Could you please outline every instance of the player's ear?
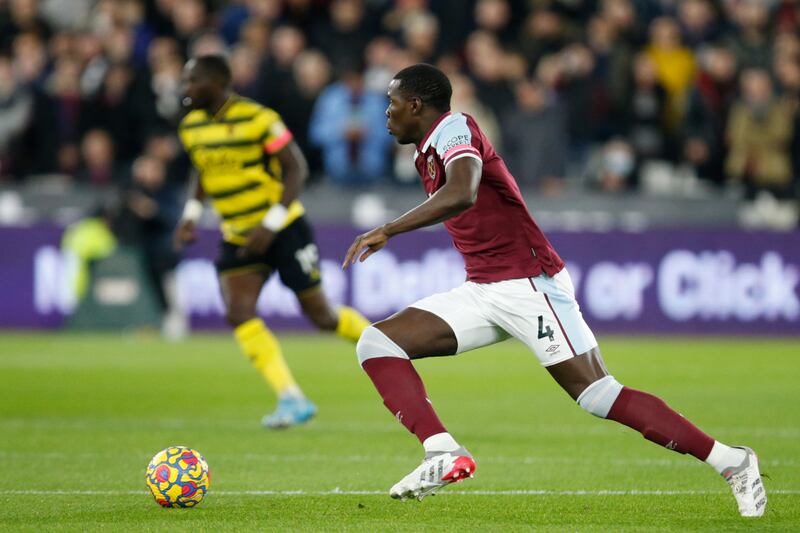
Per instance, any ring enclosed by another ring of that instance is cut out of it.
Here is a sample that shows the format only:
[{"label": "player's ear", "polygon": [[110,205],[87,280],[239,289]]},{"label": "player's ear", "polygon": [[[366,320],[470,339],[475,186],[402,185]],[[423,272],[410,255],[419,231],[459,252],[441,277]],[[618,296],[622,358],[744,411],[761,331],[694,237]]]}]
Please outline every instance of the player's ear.
[{"label": "player's ear", "polygon": [[421,99],[418,97],[411,97],[409,100],[410,104],[410,108],[412,115],[418,115],[421,113],[423,104]]}]

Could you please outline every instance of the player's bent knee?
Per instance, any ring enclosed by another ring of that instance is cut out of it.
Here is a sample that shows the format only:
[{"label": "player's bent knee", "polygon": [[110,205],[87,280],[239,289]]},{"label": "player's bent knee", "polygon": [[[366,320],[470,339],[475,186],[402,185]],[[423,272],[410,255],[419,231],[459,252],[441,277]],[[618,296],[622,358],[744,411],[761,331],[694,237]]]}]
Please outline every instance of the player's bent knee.
[{"label": "player's bent knee", "polygon": [[256,317],[256,315],[252,313],[244,312],[229,311],[225,316],[227,322],[231,327],[235,328]]},{"label": "player's bent knee", "polygon": [[623,387],[613,376],[608,375],[590,384],[578,397],[577,402],[581,408],[594,415],[601,418],[606,418]]},{"label": "player's bent knee", "polygon": [[381,331],[377,328],[373,326],[368,326],[362,333],[356,347],[356,351],[360,366],[369,359],[383,357],[393,357],[407,359],[409,358],[405,351]]}]

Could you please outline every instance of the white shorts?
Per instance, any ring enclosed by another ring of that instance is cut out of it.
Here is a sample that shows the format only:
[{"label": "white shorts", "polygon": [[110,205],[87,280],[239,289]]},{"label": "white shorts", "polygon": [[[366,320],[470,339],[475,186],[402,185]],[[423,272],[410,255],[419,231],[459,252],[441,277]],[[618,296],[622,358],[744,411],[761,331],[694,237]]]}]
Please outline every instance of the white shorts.
[{"label": "white shorts", "polygon": [[563,269],[552,278],[547,275],[489,283],[467,282],[449,292],[435,294],[415,302],[410,306],[433,313],[443,319],[454,331],[458,344],[457,354],[514,337],[520,340],[534,352],[543,366],[550,366],[586,352],[597,346],[595,337],[583,318],[576,300],[574,288],[567,270]]}]

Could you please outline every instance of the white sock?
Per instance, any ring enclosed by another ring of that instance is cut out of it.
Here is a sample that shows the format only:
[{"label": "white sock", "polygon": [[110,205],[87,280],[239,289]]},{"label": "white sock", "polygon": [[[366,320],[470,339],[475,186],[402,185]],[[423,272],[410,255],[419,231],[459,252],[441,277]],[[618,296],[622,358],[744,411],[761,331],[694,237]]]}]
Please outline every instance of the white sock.
[{"label": "white sock", "polygon": [[745,460],[746,454],[745,450],[738,448],[733,448],[719,442],[715,441],[711,451],[705,462],[714,468],[720,475],[725,470],[731,467],[739,466]]},{"label": "white sock", "polygon": [[457,450],[460,446],[449,433],[445,432],[436,434],[429,437],[423,442],[423,446],[426,452],[426,453],[433,452],[447,452]]},{"label": "white sock", "polygon": [[305,397],[302,391],[298,385],[291,385],[279,393],[279,399],[286,399],[290,398],[295,399],[301,399]]}]

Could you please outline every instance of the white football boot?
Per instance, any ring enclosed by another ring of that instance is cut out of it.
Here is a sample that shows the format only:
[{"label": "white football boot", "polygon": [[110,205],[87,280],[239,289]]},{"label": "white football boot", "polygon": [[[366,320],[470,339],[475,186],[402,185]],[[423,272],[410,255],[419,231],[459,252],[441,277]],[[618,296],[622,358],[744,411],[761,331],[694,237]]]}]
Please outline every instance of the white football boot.
[{"label": "white football boot", "polygon": [[420,465],[397,483],[390,490],[390,497],[404,501],[410,498],[415,498],[420,501],[425,497],[434,493],[440,488],[452,483],[458,482],[468,478],[472,478],[477,466],[473,457],[462,447],[454,451],[448,452],[429,452]]},{"label": "white football boot", "polygon": [[722,475],[731,487],[734,496],[737,502],[740,514],[745,517],[758,517],[763,515],[767,504],[767,495],[759,472],[758,459],[753,450],[748,447],[734,447],[744,450],[746,454],[745,458],[741,464],[723,471]]}]

